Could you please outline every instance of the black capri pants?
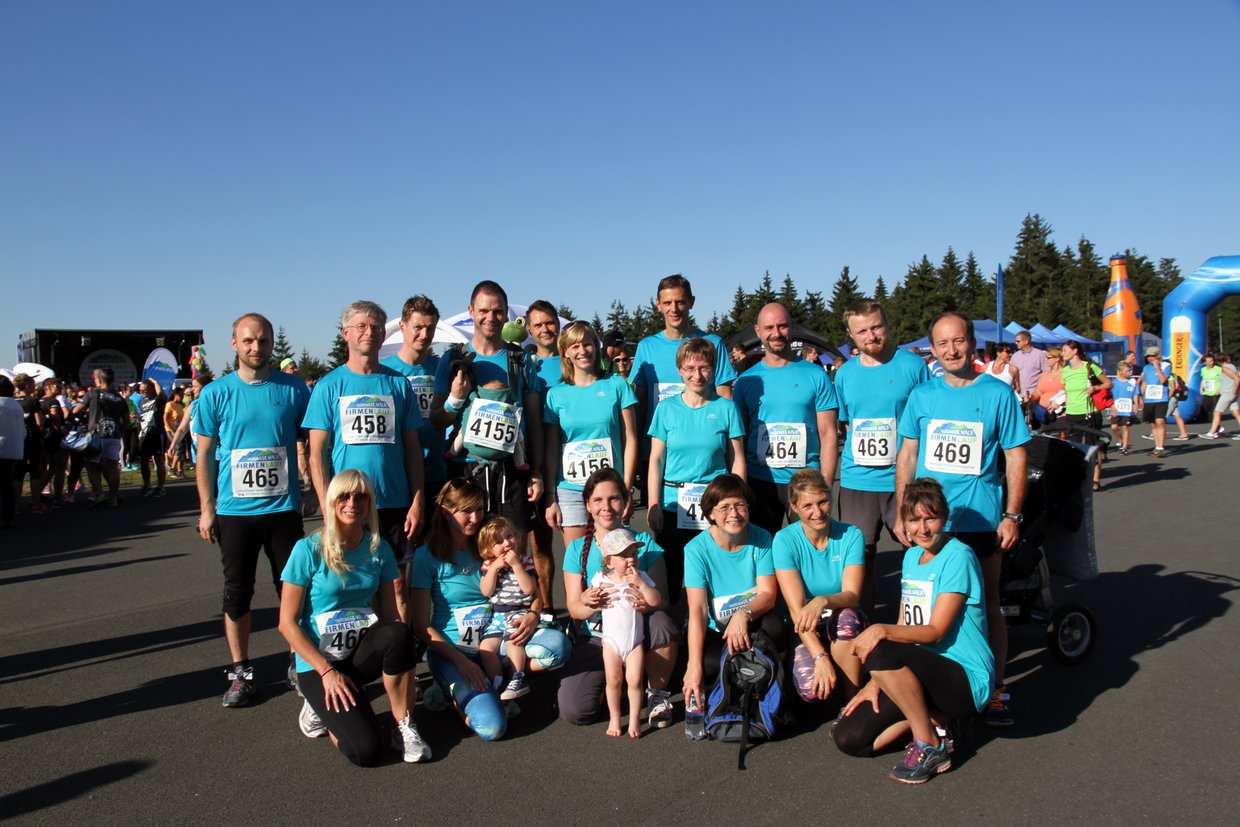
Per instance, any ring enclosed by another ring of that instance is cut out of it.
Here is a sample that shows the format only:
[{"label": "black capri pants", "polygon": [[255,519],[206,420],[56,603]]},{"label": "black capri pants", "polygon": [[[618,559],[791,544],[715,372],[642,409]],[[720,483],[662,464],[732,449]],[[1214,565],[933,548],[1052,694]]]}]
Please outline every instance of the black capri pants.
[{"label": "black capri pants", "polygon": [[405,624],[396,621],[378,622],[371,627],[348,658],[333,664],[336,670],[350,678],[357,689],[354,693],[355,705],[344,712],[329,710],[326,703],[322,677],[313,670],[298,673],[298,684],[306,700],[337,740],[339,751],[357,766],[373,766],[378,762],[383,746],[378,720],[363,688],[383,675],[398,676],[416,667],[413,635]]},{"label": "black capri pants", "polygon": [[[929,710],[937,710],[952,719],[973,716],[977,711],[966,672],[960,664],[923,646],[883,640],[873,649],[865,665],[869,672],[892,671],[908,667],[922,684]],[[877,737],[889,727],[905,720],[904,714],[888,696],[880,693],[878,711],[869,703],[860,704],[850,715],[839,718],[834,734],[837,747],[844,753],[855,756],[868,756]]]},{"label": "black capri pants", "polygon": [[255,587],[257,563],[260,552],[265,553],[269,561],[278,600],[281,587],[280,577],[294,545],[305,536],[302,519],[298,511],[284,511],[272,513],[248,516],[218,515],[220,553],[225,582],[223,598],[223,610],[231,620],[238,621],[249,613]]}]

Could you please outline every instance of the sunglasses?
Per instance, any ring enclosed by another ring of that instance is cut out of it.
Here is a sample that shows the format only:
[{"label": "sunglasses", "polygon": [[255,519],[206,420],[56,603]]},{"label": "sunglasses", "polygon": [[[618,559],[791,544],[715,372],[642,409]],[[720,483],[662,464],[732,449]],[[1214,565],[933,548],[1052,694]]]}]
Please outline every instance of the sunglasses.
[{"label": "sunglasses", "polygon": [[351,501],[359,503],[364,503],[370,501],[370,495],[362,490],[343,493],[337,497],[337,502],[346,502]]}]

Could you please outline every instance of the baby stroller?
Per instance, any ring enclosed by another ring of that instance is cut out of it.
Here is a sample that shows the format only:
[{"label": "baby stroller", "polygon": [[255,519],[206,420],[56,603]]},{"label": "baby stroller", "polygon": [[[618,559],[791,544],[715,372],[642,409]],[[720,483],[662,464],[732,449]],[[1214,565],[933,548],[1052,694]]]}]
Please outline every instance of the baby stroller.
[{"label": "baby stroller", "polygon": [[[1092,650],[1097,637],[1095,617],[1084,605],[1071,603],[1055,608],[1051,588],[1051,571],[1078,580],[1093,579],[1098,573],[1092,510],[1092,477],[1090,471],[1097,450],[1110,442],[1110,434],[1062,419],[1044,428],[1027,443],[1027,487],[1019,542],[1004,556],[1000,587],[1001,608],[1009,626],[1036,623],[1047,626],[1047,646],[1057,659],[1068,664],[1080,663]],[[1086,438],[1097,445],[1084,444]]]}]

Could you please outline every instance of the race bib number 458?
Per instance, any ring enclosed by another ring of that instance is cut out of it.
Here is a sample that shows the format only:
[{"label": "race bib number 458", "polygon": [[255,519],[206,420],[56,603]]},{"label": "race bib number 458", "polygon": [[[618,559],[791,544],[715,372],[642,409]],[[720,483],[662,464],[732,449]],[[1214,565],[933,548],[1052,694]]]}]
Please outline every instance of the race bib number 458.
[{"label": "race bib number 458", "polygon": [[340,412],[342,439],[345,444],[396,444],[395,412],[393,397],[389,395],[354,395],[340,397]]},{"label": "race bib number 458", "polygon": [[983,439],[983,427],[981,422],[969,421],[939,420],[930,420],[927,432],[927,443],[925,447],[925,466],[929,471],[950,474],[980,476]]}]

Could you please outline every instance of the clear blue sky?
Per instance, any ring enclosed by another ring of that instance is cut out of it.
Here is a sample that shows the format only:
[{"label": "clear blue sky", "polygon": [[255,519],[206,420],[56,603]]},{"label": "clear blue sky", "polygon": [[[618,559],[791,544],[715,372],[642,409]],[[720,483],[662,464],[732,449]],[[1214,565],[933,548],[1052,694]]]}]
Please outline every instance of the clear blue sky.
[{"label": "clear blue sky", "polygon": [[681,271],[694,281],[699,321],[728,306],[736,286],[755,287],[764,270],[827,293],[845,264],[868,290],[880,273],[891,287],[920,256],[974,250],[987,273],[1008,257],[1023,215],[1035,211],[1052,223],[1060,246],[1086,234],[1103,256],[1129,246],[1192,270],[1209,256],[1240,253],[1240,2],[851,3],[823,2],[227,2],[11,0],[0,5],[0,326],[1,362],[10,365],[18,332],[35,327],[203,327],[214,365],[228,357],[228,324],[243,310],[258,309],[286,328],[294,347],[325,355],[340,307],[356,298],[373,298],[395,314],[408,294],[426,292],[447,316],[464,308],[476,280],[495,277],[520,304],[543,296],[584,316],[646,301],[662,275]]}]

